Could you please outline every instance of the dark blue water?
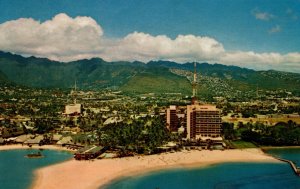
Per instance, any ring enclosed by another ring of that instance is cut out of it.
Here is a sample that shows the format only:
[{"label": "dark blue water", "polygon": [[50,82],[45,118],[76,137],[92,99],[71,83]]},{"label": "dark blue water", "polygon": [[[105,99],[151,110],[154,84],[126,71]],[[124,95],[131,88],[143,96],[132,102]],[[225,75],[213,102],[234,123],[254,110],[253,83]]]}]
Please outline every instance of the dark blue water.
[{"label": "dark blue water", "polygon": [[33,173],[35,169],[45,166],[63,161],[71,158],[73,155],[67,152],[50,150],[43,150],[42,153],[45,156],[42,158],[29,158],[23,157],[29,153],[36,152],[39,150],[33,150],[16,150],[0,151],[0,189],[25,189],[29,188],[32,182],[34,175]]},{"label": "dark blue water", "polygon": [[[163,171],[147,174],[147,175],[123,178],[116,181],[105,187],[107,189],[183,189],[257,189],[300,189],[300,177],[296,176],[288,164],[284,163],[224,163],[203,168],[191,169],[180,169]],[[273,154],[280,155],[285,158],[290,157],[300,160],[300,149],[295,149],[291,151],[288,149],[277,149],[269,152]]]}]

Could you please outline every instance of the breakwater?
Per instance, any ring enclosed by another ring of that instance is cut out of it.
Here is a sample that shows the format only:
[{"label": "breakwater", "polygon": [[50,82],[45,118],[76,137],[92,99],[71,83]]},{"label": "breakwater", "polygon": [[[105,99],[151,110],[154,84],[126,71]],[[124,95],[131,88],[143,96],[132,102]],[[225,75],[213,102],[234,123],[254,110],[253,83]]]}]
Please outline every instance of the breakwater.
[{"label": "breakwater", "polygon": [[277,157],[274,157],[274,158],[279,160],[280,161],[284,162],[289,163],[291,167],[296,175],[300,176],[300,170],[293,161]]}]

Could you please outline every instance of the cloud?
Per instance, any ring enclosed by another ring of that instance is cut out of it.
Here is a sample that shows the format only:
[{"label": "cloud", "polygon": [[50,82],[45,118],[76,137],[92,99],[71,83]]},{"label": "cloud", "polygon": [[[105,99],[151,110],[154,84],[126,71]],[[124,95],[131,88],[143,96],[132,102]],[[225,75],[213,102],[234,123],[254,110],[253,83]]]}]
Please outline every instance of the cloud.
[{"label": "cloud", "polygon": [[[59,14],[50,20],[44,22],[40,22],[30,18],[22,18],[10,21],[0,24],[0,50],[12,52],[25,55],[33,55],[39,57],[43,57],[66,62],[81,59],[96,57],[100,57],[108,61],[117,61],[122,60],[147,62],[151,60],[169,60],[179,62],[189,62],[193,61],[213,63],[221,63],[229,65],[234,65],[256,69],[274,69],[297,72],[300,72],[300,53],[296,52],[284,54],[274,52],[266,53],[258,53],[251,51],[228,51],[224,48],[223,44],[213,38],[205,36],[185,35],[179,35],[173,39],[165,35],[159,35],[155,36],[141,32],[136,32],[130,33],[123,38],[115,39],[105,37],[102,27],[96,21],[89,17],[80,16],[73,18],[65,14]],[[275,26],[272,32],[276,32],[280,31],[280,26]]]},{"label": "cloud", "polygon": [[108,56],[106,58],[110,60],[141,60],[145,62],[150,60],[159,59],[172,60],[181,62],[190,61],[192,57],[196,60],[198,59],[207,60],[211,60],[215,57],[217,57],[224,52],[224,48],[219,42],[212,38],[207,37],[203,37],[191,35],[178,35],[174,40],[164,35],[152,36],[149,34],[139,32],[135,32],[128,35],[122,39],[107,47],[108,47],[102,57]]},{"label": "cloud", "polygon": [[270,34],[275,33],[281,32],[281,27],[278,25],[275,26],[268,31]]},{"label": "cloud", "polygon": [[275,53],[274,52],[268,53],[256,53],[252,51],[245,52],[241,51],[236,51],[238,52],[228,52],[219,60],[224,64],[236,65],[238,66],[250,68],[258,70],[267,70],[272,69],[279,70],[283,71],[296,72],[300,73],[300,53],[298,52],[294,52],[285,54]]},{"label": "cloud", "polygon": [[89,53],[95,51],[99,51],[101,47],[101,42],[100,38],[103,34],[103,30],[96,22],[96,21],[89,17],[80,17],[72,18],[65,14],[58,14],[51,20],[41,23],[30,18],[23,18],[16,20],[6,22],[0,25],[0,49],[2,50],[15,52],[25,54],[29,54],[48,57],[55,59],[60,59],[59,57],[69,56],[71,55],[83,53]]},{"label": "cloud", "polygon": [[268,21],[274,18],[275,18],[275,16],[267,12],[262,12],[258,9],[257,8],[251,11],[252,15],[254,15],[256,19],[264,21]]},{"label": "cloud", "polygon": [[0,25],[0,50],[9,51],[22,54],[26,54],[49,58],[54,60],[67,61],[98,56],[102,57],[107,60],[134,60],[147,61],[155,59],[166,59],[180,61],[188,61],[192,57],[196,60],[200,59],[209,61],[225,50],[221,44],[213,38],[190,35],[179,35],[174,40],[164,35],[154,36],[140,32],[136,32],[129,34],[122,39],[110,39],[104,37],[102,28],[92,18],[79,16],[74,18],[62,13],[49,20],[42,23],[30,18],[23,18],[16,20],[6,22]]},{"label": "cloud", "polygon": [[285,61],[285,60],[284,56],[279,53],[256,53],[252,51],[245,52],[241,51],[236,51],[238,52],[229,52],[225,54],[226,55],[219,60],[226,64],[230,64],[256,69],[268,69],[272,68],[277,67]]}]

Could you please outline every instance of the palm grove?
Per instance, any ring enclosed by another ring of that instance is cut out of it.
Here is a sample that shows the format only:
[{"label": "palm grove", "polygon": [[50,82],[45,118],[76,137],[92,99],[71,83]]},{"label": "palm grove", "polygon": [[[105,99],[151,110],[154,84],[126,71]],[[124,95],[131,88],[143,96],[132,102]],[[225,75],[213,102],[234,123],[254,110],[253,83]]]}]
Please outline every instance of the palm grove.
[{"label": "palm grove", "polygon": [[103,128],[98,129],[99,144],[105,146],[109,146],[113,148],[119,148],[121,155],[128,155],[129,152],[140,153],[147,153],[149,154],[155,152],[156,148],[166,143],[170,138],[170,134],[166,128],[163,120],[159,117],[153,118],[147,117],[142,119],[134,120],[130,123],[124,123],[120,122],[111,124],[103,127]]},{"label": "palm grove", "polygon": [[229,140],[241,139],[245,141],[251,142],[258,145],[263,145],[282,146],[286,145],[287,146],[291,146],[300,145],[300,126],[291,120],[287,122],[280,122],[273,126],[269,126],[262,123],[252,123],[242,124],[241,121],[235,129],[233,124],[228,123],[224,123],[222,125],[224,137]]}]

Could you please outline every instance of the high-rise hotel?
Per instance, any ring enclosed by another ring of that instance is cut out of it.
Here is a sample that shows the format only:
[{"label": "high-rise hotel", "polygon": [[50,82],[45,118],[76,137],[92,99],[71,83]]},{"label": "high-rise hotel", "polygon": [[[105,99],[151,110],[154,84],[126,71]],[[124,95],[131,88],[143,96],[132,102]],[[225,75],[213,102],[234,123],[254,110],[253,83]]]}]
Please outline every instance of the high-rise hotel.
[{"label": "high-rise hotel", "polygon": [[221,137],[221,125],[222,123],[220,110],[215,107],[217,106],[211,105],[205,105],[194,104],[190,105],[187,105],[187,135],[187,139],[198,139],[205,140],[209,139],[212,140]]},{"label": "high-rise hotel", "polygon": [[168,130],[172,132],[176,132],[178,131],[178,127],[179,119],[177,113],[177,107],[175,105],[171,105],[167,110],[167,126]]},{"label": "high-rise hotel", "polygon": [[[205,141],[208,140],[222,140],[221,135],[221,126],[222,122],[221,115],[221,111],[214,105],[206,104],[208,105],[200,105],[198,102],[196,97],[197,89],[196,90],[197,85],[196,62],[194,65],[194,75],[192,83],[193,96],[192,97],[192,105],[187,105],[186,110],[186,115],[184,116],[186,120],[186,128],[185,126],[187,136],[185,137],[188,139],[200,139]],[[178,130],[179,118],[177,112],[177,106],[171,106],[167,110],[167,126],[169,130],[173,132]]]}]

